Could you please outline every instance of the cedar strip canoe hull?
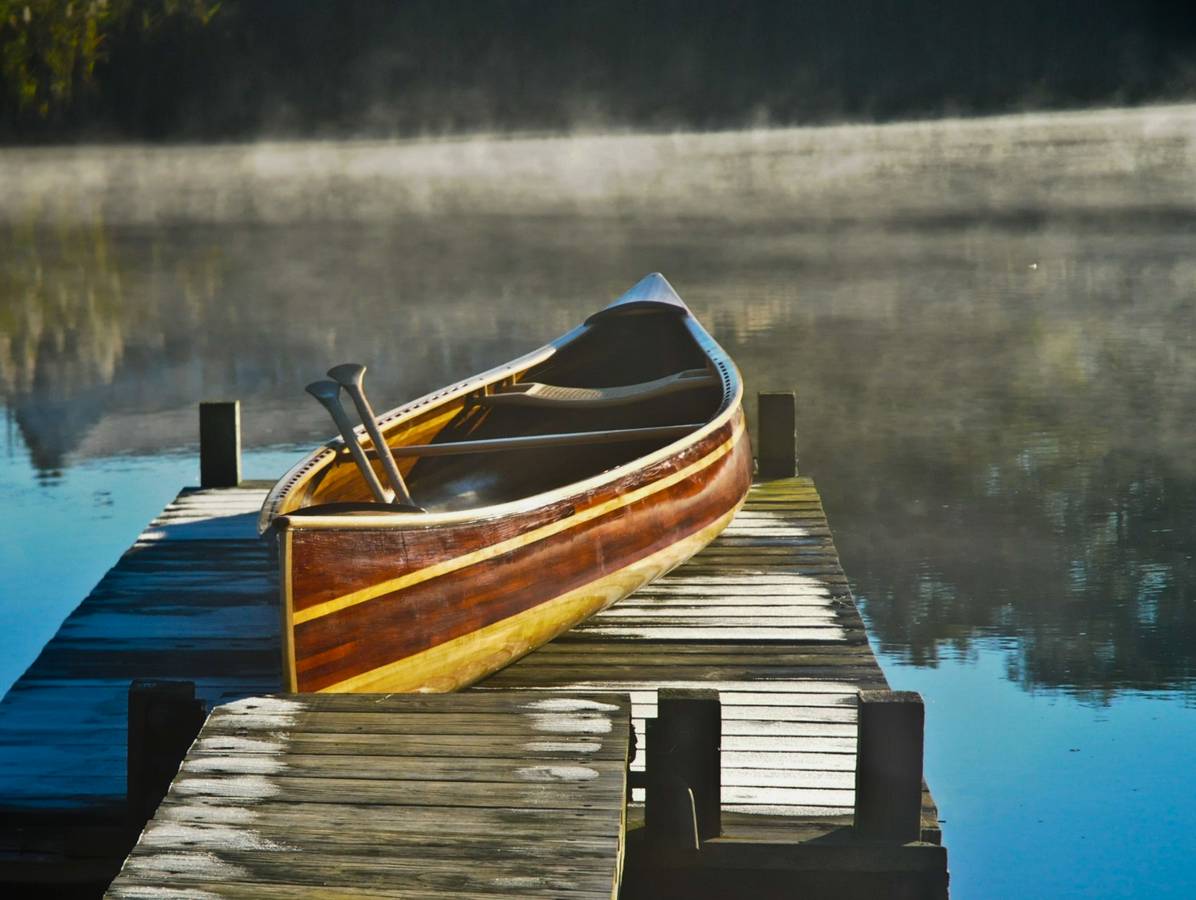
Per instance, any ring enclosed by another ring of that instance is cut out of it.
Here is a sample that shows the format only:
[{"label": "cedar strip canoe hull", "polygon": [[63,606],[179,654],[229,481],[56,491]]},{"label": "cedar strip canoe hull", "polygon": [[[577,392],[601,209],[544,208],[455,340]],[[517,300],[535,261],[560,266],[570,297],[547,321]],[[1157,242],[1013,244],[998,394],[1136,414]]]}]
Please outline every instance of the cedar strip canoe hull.
[{"label": "cedar strip canoe hull", "polygon": [[[718,376],[717,391],[638,405],[605,425],[639,427],[671,415],[689,423],[705,407],[705,424],[678,440],[630,451],[593,475],[519,499],[469,510],[447,504],[428,513],[351,516],[321,515],[318,502],[359,498],[361,490],[335,443],[317,452],[284,476],[263,507],[263,523],[275,527],[279,540],[284,628],[284,673],[289,689],[300,691],[450,691],[469,685],[513,661],[690,558],[725,528],[746,497],[752,475],[752,455],[744,424],[741,381],[732,363],[659,276],[649,276],[631,294],[656,277],[670,295],[664,315],[652,307],[633,310],[659,343],[679,328]],[[522,359],[383,415],[384,431],[391,445],[486,435],[469,401],[539,370],[569,374],[568,365],[579,353],[557,364],[552,355],[591,335],[588,324]],[[462,471],[419,461],[412,493],[434,496],[438,477],[451,488]],[[689,365],[696,350],[683,346],[672,352]],[[513,416],[499,422],[504,429],[530,421]],[[615,323],[627,335],[627,322]]]},{"label": "cedar strip canoe hull", "polygon": [[[578,509],[544,529],[540,510],[527,513],[528,529],[501,543],[497,554],[469,526],[413,532],[299,530],[292,533],[288,554],[309,564],[291,569],[292,619],[297,691],[366,691],[454,690],[502,667],[691,557],[723,529],[741,504],[750,483],[751,455],[740,415],[703,441],[645,472],[578,499]],[[411,559],[427,561],[426,569],[445,572],[340,608],[328,603],[321,615],[296,621],[311,606],[311,597],[326,596],[315,560],[344,560],[354,540],[368,545],[372,556],[404,560],[395,570],[411,576]],[[455,555],[447,555],[445,548],[461,548]]]}]

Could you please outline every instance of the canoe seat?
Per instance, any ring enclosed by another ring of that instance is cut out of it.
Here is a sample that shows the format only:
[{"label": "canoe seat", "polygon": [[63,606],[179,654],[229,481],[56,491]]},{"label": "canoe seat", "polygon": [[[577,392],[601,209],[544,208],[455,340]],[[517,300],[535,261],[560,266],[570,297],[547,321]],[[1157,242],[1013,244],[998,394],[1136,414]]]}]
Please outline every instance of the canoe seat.
[{"label": "canoe seat", "polygon": [[477,398],[479,403],[490,406],[504,405],[509,406],[564,407],[588,409],[622,405],[651,399],[682,391],[711,386],[719,383],[718,378],[706,369],[690,369],[648,382],[599,388],[565,387],[533,382],[519,382],[503,387],[500,391]]}]

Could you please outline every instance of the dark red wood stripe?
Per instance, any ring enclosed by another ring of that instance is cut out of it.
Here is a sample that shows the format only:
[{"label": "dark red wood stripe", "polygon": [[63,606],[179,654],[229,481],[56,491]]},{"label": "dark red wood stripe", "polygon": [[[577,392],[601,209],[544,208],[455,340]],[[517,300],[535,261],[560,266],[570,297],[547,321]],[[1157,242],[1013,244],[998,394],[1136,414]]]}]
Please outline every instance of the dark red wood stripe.
[{"label": "dark red wood stripe", "polygon": [[744,436],[732,452],[693,477],[638,502],[499,557],[345,609],[295,627],[299,690],[316,690],[448,641],[529,609],[642,559],[705,527],[738,503],[751,483],[751,448]]}]

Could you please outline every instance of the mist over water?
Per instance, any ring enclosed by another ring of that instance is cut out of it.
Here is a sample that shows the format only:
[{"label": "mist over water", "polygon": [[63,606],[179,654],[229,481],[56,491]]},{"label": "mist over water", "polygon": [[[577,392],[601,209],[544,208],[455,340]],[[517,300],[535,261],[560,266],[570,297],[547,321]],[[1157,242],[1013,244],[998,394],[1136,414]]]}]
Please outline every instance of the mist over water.
[{"label": "mist over water", "polygon": [[426,217],[467,216],[592,218],[613,216],[648,221],[708,219],[725,226],[754,223],[785,228],[964,225],[987,221],[1024,227],[1083,214],[1101,217],[1139,210],[1190,220],[1193,189],[1192,107],[1174,106],[871,125],[691,133],[472,138],[395,141],[309,141],[153,147],[140,145],[0,149],[5,185],[0,221],[111,225],[222,224],[292,225],[299,221],[412,224]]},{"label": "mist over water", "polygon": [[[45,491],[70,503],[84,472],[161,457],[173,492],[181,454],[194,454],[196,403],[203,398],[240,397],[247,445],[308,444],[332,429],[301,387],[338,361],[363,361],[374,407],[385,408],[535,347],[569,328],[650,271],[662,271],[743,369],[749,390],[797,390],[800,469],[816,478],[875,645],[928,695],[931,745],[971,728],[978,709],[940,686],[962,669],[988,672],[1028,695],[1078,699],[1082,716],[1151,695],[1187,707],[1196,699],[1196,453],[1196,107],[1164,107],[933,123],[717,133],[508,139],[0,151],[0,389],[10,425],[10,498]],[[961,784],[927,775],[961,840],[993,825]],[[80,531],[56,536],[60,554],[90,538]],[[1009,732],[1030,733],[1030,719],[1018,719]]]}]

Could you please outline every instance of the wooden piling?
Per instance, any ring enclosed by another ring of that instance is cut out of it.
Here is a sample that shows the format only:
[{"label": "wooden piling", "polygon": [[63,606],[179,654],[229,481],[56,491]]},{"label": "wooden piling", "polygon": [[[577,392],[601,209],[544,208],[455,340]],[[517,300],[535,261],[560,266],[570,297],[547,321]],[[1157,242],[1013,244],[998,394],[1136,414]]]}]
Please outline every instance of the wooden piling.
[{"label": "wooden piling", "polygon": [[859,691],[857,760],[856,773],[854,826],[857,837],[903,843],[921,840],[921,826],[924,710],[922,698],[918,693],[881,690]]},{"label": "wooden piling", "polygon": [[165,795],[180,765],[206,718],[206,710],[202,701],[195,698],[195,682],[138,679],[131,682],[128,695],[127,803],[130,821],[140,824],[151,816]]},{"label": "wooden piling", "polygon": [[200,402],[200,456],[201,486],[205,488],[235,487],[241,482],[241,437],[239,401]]},{"label": "wooden piling", "polygon": [[653,840],[670,846],[700,848],[700,842],[721,835],[721,709],[717,689],[663,689],[659,690],[657,718],[648,721],[645,824]]},{"label": "wooden piling", "polygon": [[758,468],[760,477],[766,479],[794,477],[797,473],[796,454],[796,400],[794,392],[760,392],[758,396]]}]

